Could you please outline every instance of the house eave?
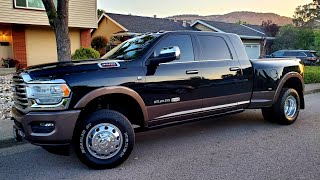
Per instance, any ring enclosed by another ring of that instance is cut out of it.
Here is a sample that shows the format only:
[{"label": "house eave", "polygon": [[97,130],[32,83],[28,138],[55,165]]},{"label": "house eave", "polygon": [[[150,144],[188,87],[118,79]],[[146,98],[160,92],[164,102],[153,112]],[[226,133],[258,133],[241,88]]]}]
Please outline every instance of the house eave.
[{"label": "house eave", "polygon": [[90,34],[94,33],[95,30],[99,28],[99,26],[100,22],[104,19],[102,18],[106,18],[110,20],[114,23],[124,31],[127,31],[128,33],[129,30],[113,19],[105,13],[103,14],[102,14],[98,20],[98,21],[97,25],[98,24],[97,28],[92,29],[90,33],[92,33]]},{"label": "house eave", "polygon": [[225,33],[225,32],[221,30],[206,23],[200,20],[197,20],[189,26],[193,27],[197,24],[201,24],[217,32],[224,33]]},{"label": "house eave", "polygon": [[270,37],[256,36],[252,36],[240,35],[238,36],[242,39],[257,40],[263,40],[264,39],[269,40],[273,40],[276,38],[274,37]]}]

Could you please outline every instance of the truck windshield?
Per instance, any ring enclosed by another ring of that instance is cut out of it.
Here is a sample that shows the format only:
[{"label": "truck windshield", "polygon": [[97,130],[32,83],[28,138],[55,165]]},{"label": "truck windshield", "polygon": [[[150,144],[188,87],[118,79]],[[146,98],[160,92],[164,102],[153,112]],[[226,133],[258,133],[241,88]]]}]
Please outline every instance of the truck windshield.
[{"label": "truck windshield", "polygon": [[110,51],[105,55],[104,54],[103,59],[113,59],[128,60],[132,60],[137,58],[141,56],[144,52],[157,37],[159,37],[159,35],[151,34],[147,34],[149,35],[144,35],[133,38],[122,43]]}]

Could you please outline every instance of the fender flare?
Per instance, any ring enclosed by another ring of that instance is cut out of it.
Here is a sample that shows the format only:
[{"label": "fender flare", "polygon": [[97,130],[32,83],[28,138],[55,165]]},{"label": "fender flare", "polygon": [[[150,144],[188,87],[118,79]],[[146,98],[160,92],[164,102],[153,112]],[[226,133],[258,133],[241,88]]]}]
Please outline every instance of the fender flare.
[{"label": "fender flare", "polygon": [[79,109],[83,108],[89,103],[96,98],[104,95],[117,94],[122,94],[127,95],[133,98],[139,105],[142,111],[145,124],[148,119],[148,112],[145,104],[143,100],[139,94],[135,91],[129,88],[121,86],[115,86],[111,87],[106,87],[97,89],[90,92],[80,99],[80,100],[74,107],[75,109]]},{"label": "fender flare", "polygon": [[280,95],[282,89],[284,85],[289,79],[294,78],[298,78],[300,81],[302,85],[302,95],[304,92],[304,81],[303,77],[298,73],[296,72],[293,72],[286,74],[280,81],[277,88],[275,92],[275,97],[274,95],[273,103],[275,103],[278,99]]}]

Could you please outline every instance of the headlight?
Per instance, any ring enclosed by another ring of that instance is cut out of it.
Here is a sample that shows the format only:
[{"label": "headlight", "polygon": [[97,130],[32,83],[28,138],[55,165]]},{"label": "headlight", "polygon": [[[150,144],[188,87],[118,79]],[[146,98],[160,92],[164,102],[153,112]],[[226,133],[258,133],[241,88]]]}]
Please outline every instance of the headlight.
[{"label": "headlight", "polygon": [[61,102],[63,98],[66,98],[70,96],[71,91],[69,87],[65,84],[28,84],[26,88],[27,94],[27,98],[35,100],[37,104],[42,105],[48,105],[57,104]]}]

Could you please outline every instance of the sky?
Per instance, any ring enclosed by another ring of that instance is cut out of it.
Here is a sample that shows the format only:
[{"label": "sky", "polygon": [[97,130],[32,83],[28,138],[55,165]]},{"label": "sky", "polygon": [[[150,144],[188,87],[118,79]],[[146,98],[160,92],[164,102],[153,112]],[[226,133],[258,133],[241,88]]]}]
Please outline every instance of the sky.
[{"label": "sky", "polygon": [[295,8],[299,5],[303,5],[312,2],[312,0],[267,0],[263,1],[255,0],[98,0],[98,8],[103,9],[111,13],[128,14],[146,16],[150,16],[157,15],[157,17],[165,17],[174,15],[187,14],[212,15],[220,14],[224,14],[235,11],[243,11],[266,12],[270,12],[278,14],[282,16],[292,17],[294,13]]}]

